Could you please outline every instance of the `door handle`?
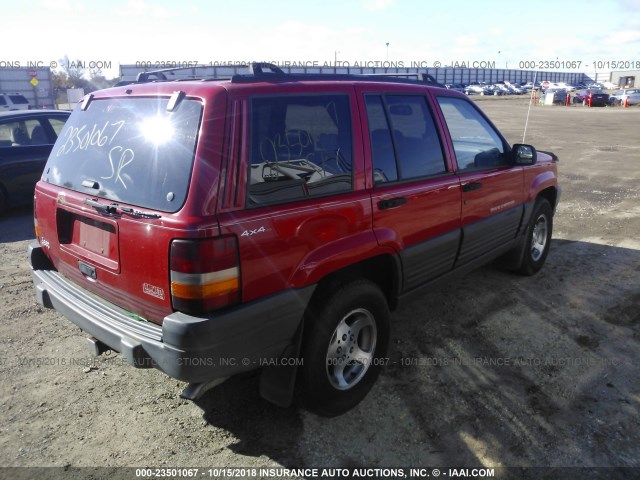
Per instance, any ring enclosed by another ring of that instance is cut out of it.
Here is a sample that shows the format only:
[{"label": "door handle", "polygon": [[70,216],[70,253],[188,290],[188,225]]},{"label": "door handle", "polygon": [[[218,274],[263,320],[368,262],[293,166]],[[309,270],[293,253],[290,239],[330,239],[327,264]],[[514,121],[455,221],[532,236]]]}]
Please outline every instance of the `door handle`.
[{"label": "door handle", "polygon": [[383,209],[387,209],[397,207],[402,205],[408,202],[408,199],[404,197],[398,197],[394,198],[385,200],[382,200],[378,202],[378,206],[381,210]]},{"label": "door handle", "polygon": [[483,184],[479,182],[471,182],[463,185],[462,188],[463,192],[467,192],[477,190],[481,188],[482,188]]}]

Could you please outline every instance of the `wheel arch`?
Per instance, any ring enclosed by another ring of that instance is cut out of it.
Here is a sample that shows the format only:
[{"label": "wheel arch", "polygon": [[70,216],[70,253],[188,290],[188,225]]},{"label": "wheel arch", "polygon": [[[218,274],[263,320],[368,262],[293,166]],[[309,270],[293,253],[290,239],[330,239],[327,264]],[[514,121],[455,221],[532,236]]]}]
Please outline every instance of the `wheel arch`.
[{"label": "wheel arch", "polygon": [[526,201],[534,201],[540,198],[544,198],[549,201],[554,211],[559,198],[559,189],[557,179],[557,173],[554,168],[553,170],[546,170],[538,174],[531,175],[530,177],[525,176],[525,180],[529,185],[527,197]]},{"label": "wheel arch", "polygon": [[400,260],[396,254],[386,253],[364,259],[344,267],[328,274],[320,280],[311,300],[311,304],[317,299],[325,298],[332,291],[347,283],[359,279],[365,279],[370,281],[377,285],[381,290],[385,297],[391,310],[395,308],[397,304],[397,300],[402,287],[402,269]]},{"label": "wheel arch", "polygon": [[557,205],[558,197],[558,190],[554,185],[549,187],[545,188],[539,192],[536,196],[536,200],[540,198],[546,199],[550,204],[554,213]]}]

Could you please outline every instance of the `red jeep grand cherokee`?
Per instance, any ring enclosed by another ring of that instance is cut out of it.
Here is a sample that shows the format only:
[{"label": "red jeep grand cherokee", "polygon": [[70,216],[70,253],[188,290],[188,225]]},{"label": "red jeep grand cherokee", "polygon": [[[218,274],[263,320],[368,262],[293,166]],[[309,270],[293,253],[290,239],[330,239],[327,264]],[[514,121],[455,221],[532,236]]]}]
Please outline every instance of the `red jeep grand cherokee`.
[{"label": "red jeep grand cherokee", "polygon": [[221,80],[139,82],[90,94],[78,105],[58,138],[35,192],[35,224],[37,239],[28,247],[38,302],[56,309],[88,334],[94,353],[115,349],[137,368],[155,367],[190,384],[183,394],[190,399],[235,373],[261,368],[261,394],[276,404],[289,405],[296,386],[307,408],[324,415],[339,415],[356,405],[370,390],[383,364],[389,338],[390,312],[404,296],[428,291],[434,283],[467,272],[506,253],[514,269],[529,276],[541,269],[549,250],[554,212],[558,199],[556,158],[526,145],[510,146],[490,121],[465,95],[425,82],[386,77],[283,74],[278,68],[257,64],[250,74]]}]

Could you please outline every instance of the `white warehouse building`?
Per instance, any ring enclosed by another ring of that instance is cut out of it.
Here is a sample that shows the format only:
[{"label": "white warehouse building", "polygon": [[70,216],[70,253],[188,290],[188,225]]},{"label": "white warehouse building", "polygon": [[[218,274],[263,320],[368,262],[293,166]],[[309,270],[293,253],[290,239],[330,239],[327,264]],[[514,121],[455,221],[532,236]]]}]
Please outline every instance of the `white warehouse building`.
[{"label": "white warehouse building", "polygon": [[24,96],[29,102],[30,108],[34,109],[51,108],[55,108],[55,95],[53,89],[51,69],[47,67],[38,67],[34,68],[26,67],[4,67],[0,69],[0,93],[18,93]]}]

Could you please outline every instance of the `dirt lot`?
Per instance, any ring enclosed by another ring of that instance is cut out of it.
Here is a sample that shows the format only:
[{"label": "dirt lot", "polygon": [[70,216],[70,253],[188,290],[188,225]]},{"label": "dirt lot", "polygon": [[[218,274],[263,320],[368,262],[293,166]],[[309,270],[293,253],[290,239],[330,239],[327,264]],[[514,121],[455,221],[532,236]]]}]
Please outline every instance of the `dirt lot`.
[{"label": "dirt lot", "polygon": [[[26,258],[27,243],[33,238],[31,212],[15,212],[0,219],[0,460],[9,466],[219,466],[350,467],[429,466],[452,467],[513,466],[640,466],[640,188],[639,109],[556,107],[533,107],[526,142],[559,155],[563,194],[555,221],[554,241],[545,268],[534,278],[521,278],[490,266],[441,288],[395,312],[390,353],[391,362],[366,400],[356,410],[335,419],[320,418],[302,410],[277,408],[259,398],[256,376],[229,380],[194,404],[178,397],[184,385],[155,370],[138,370],[122,364],[120,356],[92,358],[85,352],[83,334],[61,315],[36,305]],[[479,103],[512,143],[521,142],[527,109],[526,98],[478,98]]]}]

